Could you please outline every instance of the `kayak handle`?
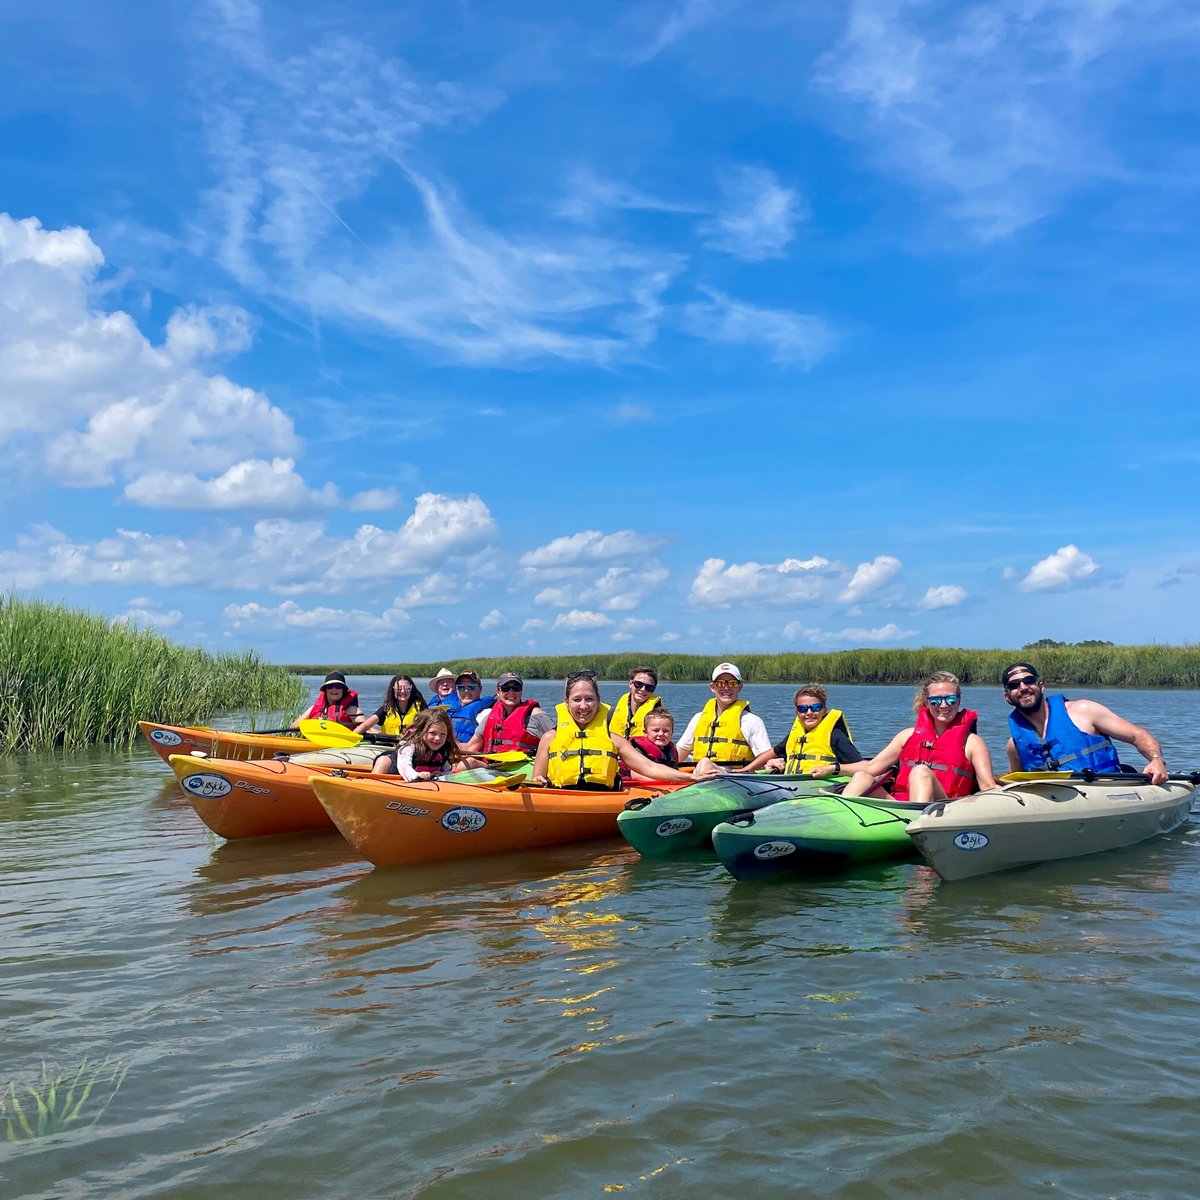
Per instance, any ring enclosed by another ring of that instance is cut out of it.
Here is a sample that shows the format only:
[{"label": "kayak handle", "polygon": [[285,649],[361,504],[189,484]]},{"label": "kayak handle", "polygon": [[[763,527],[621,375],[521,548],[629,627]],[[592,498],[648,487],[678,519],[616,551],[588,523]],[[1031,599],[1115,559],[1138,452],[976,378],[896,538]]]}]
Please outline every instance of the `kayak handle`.
[{"label": "kayak handle", "polygon": [[755,823],[755,814],[753,810],[742,810],[732,814],[726,819],[726,823],[740,827],[749,827]]},{"label": "kayak handle", "polygon": [[639,797],[627,801],[623,807],[625,811],[638,811],[646,806],[651,802],[651,798],[645,797]]}]

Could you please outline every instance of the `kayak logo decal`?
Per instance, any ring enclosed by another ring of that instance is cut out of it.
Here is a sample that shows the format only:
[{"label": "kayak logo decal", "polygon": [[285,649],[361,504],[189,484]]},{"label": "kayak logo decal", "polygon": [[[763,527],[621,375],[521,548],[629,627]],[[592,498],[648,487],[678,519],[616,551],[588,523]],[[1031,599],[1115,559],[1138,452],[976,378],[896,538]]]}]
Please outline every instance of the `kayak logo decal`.
[{"label": "kayak logo decal", "polygon": [[254,794],[267,796],[271,795],[270,789],[251,784],[242,780],[238,780],[234,786]]},{"label": "kayak logo decal", "polygon": [[790,842],[784,841],[768,841],[756,845],[753,852],[755,857],[761,860],[771,860],[781,858],[796,852],[796,846]]},{"label": "kayak logo decal", "polygon": [[172,731],[163,729],[156,729],[151,732],[150,737],[152,741],[161,746],[176,746],[182,744],[182,739],[179,735]]},{"label": "kayak logo decal", "polygon": [[403,804],[397,801],[389,801],[386,806],[386,810],[400,813],[404,815],[421,816],[429,816],[429,810],[425,808],[421,808]]},{"label": "kayak logo decal", "polygon": [[953,843],[958,849],[969,852],[983,849],[990,843],[987,835],[980,831],[964,831],[954,837]]},{"label": "kayak logo decal", "polygon": [[657,838],[669,838],[685,832],[693,828],[693,821],[686,817],[676,817],[664,821],[658,825],[655,831]]},{"label": "kayak logo decal", "polygon": [[184,791],[191,795],[204,797],[217,798],[228,795],[232,790],[232,785],[227,779],[212,773],[197,773],[185,777],[181,782]]},{"label": "kayak logo decal", "polygon": [[481,829],[487,824],[487,818],[484,812],[474,808],[466,807],[461,807],[447,811],[441,818],[440,823],[446,830],[456,833],[472,833]]}]

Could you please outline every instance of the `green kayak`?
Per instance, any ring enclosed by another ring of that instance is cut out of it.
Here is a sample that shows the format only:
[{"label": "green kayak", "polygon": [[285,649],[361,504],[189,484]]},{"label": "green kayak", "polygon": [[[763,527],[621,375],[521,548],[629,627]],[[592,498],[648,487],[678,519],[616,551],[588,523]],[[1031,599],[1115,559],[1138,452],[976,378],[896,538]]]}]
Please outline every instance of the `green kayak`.
[{"label": "green kayak", "polygon": [[720,824],[712,831],[713,844],[724,867],[739,881],[834,870],[860,862],[887,858],[915,856],[915,848],[907,832],[908,822],[920,815],[924,807],[896,801],[845,797],[831,792],[781,802]]},{"label": "green kayak", "polygon": [[464,784],[489,784],[495,786],[502,786],[504,782],[524,781],[530,778],[533,770],[533,761],[529,760],[525,762],[507,763],[496,766],[484,766],[473,768],[462,768],[446,775],[443,781]]},{"label": "green kayak", "polygon": [[619,832],[644,856],[660,856],[690,848],[708,847],[714,827],[734,815],[818,792],[835,784],[847,782],[844,776],[818,778],[764,774],[730,774],[704,780],[652,798],[632,800],[617,817]]}]

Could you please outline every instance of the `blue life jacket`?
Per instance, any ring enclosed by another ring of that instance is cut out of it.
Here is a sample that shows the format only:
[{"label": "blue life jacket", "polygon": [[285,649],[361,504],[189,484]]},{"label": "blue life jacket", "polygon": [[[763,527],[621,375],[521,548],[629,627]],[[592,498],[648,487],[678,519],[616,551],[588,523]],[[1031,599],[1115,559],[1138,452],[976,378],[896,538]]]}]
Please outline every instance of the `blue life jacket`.
[{"label": "blue life jacket", "polygon": [[439,706],[446,707],[452,720],[456,740],[461,744],[470,740],[478,730],[477,721],[480,714],[492,707],[495,702],[495,696],[480,699],[463,704],[455,694],[443,701],[439,702]]},{"label": "blue life jacket", "polygon": [[1066,711],[1064,695],[1045,695],[1048,713],[1045,737],[1041,738],[1024,715],[1014,710],[1009,716],[1009,725],[1022,770],[1065,770],[1076,772],[1087,768],[1104,774],[1122,770],[1117,753],[1110,739],[1101,734],[1084,732],[1075,725]]}]

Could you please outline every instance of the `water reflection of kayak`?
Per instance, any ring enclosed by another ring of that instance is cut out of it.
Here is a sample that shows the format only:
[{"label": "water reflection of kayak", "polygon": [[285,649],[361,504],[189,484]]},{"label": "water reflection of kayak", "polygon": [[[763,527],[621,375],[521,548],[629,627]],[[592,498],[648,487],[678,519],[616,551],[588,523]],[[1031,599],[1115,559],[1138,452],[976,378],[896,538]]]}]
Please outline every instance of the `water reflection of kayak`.
[{"label": "water reflection of kayak", "polygon": [[893,800],[850,798],[828,792],[776,803],[717,825],[711,838],[724,868],[741,881],[788,875],[793,876],[833,870],[880,859],[913,856],[915,852],[907,832],[908,822],[920,814],[923,808]]},{"label": "water reflection of kayak", "polygon": [[630,801],[618,816],[618,826],[623,836],[644,856],[659,856],[691,848],[708,847],[714,827],[736,813],[757,809],[801,796],[810,795],[846,781],[845,777],[833,776],[817,779],[807,776],[787,776],[764,774],[729,774],[698,782],[673,792]]}]

